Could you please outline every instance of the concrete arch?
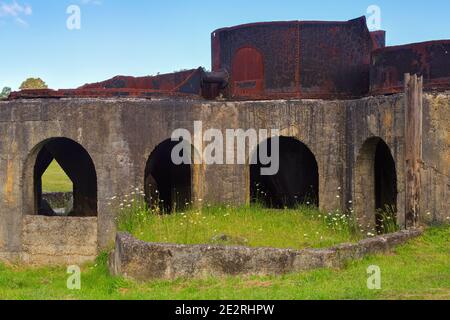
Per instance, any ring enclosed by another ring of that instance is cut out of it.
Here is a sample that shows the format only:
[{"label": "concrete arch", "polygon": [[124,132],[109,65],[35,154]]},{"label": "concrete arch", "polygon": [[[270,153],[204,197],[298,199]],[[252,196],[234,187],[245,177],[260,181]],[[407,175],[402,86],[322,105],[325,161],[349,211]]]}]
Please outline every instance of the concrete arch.
[{"label": "concrete arch", "polygon": [[355,183],[354,187],[355,193],[354,206],[354,210],[363,228],[372,231],[379,233],[384,233],[381,212],[395,215],[393,219],[398,220],[397,213],[398,203],[398,178],[397,167],[390,148],[386,142],[381,138],[376,135],[365,140],[360,149],[356,160],[355,169]]},{"label": "concrete arch", "polygon": [[43,212],[42,203],[42,194],[41,177],[53,159],[55,159],[71,180],[74,186],[73,194],[74,202],[72,216],[87,217],[98,216],[98,195],[97,174],[94,162],[88,151],[80,144],[74,140],[64,137],[52,137],[42,141],[32,148],[27,157],[24,164],[23,175],[23,213],[26,215],[51,215]]},{"label": "concrete arch", "polygon": [[[262,202],[265,206],[277,208],[293,208],[300,204],[306,204],[319,206],[319,168],[318,163],[314,154],[308,146],[299,140],[293,137],[279,136],[279,170],[276,174],[269,176],[265,176],[261,174],[261,168],[266,167],[260,162],[258,154],[259,146],[252,156],[250,165],[249,184],[251,202]],[[271,143],[268,143],[269,155],[271,152]],[[268,142],[274,138],[268,138]]]},{"label": "concrete arch", "polygon": [[186,157],[190,158],[190,163],[174,164],[171,158],[171,154],[174,147],[180,144],[180,141],[164,140],[155,147],[147,159],[144,175],[144,184],[145,198],[149,208],[155,209],[157,208],[166,213],[170,213],[179,210],[183,210],[191,206],[197,205],[202,193],[201,172],[201,166],[194,163],[194,154],[197,153],[193,145],[186,141],[182,143],[186,149],[189,149],[191,154]]}]

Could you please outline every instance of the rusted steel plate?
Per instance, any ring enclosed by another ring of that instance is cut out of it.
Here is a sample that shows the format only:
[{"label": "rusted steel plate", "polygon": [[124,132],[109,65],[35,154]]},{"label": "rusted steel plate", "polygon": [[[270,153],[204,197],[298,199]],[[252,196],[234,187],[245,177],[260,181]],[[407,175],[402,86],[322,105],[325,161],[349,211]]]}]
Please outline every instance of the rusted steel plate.
[{"label": "rusted steel plate", "polygon": [[144,98],[158,96],[196,96],[200,98],[202,94],[202,80],[205,74],[202,68],[190,70],[175,73],[144,77],[134,77],[118,76],[105,81],[91,84],[87,84],[77,89],[47,90],[25,90],[11,93],[9,99],[32,98],[52,98],[75,97],[140,97]]},{"label": "rusted steel plate", "polygon": [[387,47],[382,49],[375,50],[372,55],[370,89],[372,94],[390,94],[403,92],[404,88],[404,74],[415,74],[423,76],[423,85],[425,90],[445,90],[450,89],[450,40],[443,40],[441,41],[435,41],[411,44],[400,46]]},{"label": "rusted steel plate", "polygon": [[233,96],[255,96],[262,95],[264,91],[264,67],[263,56],[257,49],[249,47],[245,47],[238,50],[235,55],[232,62],[232,77],[231,88]]},{"label": "rusted steel plate", "polygon": [[386,45],[386,32],[382,30],[378,30],[380,31],[376,31],[370,32],[370,33],[372,40],[372,44],[373,50],[384,48]]},{"label": "rusted steel plate", "polygon": [[[265,99],[282,98],[344,98],[360,96],[368,93],[370,56],[374,44],[372,37],[367,28],[365,17],[345,22],[304,22],[298,21],[257,23],[216,30],[212,34],[212,59],[213,71],[226,70],[230,72],[231,82],[227,97],[236,99],[243,98]],[[263,81],[251,78],[263,74]],[[249,65],[245,66],[246,60]]]}]

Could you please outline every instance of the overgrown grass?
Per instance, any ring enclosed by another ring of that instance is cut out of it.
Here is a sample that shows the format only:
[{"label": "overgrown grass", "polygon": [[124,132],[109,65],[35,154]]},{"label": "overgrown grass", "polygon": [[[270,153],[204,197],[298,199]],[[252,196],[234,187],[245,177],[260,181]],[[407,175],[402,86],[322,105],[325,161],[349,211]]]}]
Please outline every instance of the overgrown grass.
[{"label": "overgrown grass", "polygon": [[[341,299],[443,299],[450,300],[450,226],[428,229],[423,236],[395,250],[392,254],[372,256],[360,261],[349,263],[344,269],[318,270],[299,274],[265,277],[242,277],[212,278],[200,280],[153,281],[146,283],[138,283],[120,278],[109,276],[106,265],[106,255],[102,255],[95,263],[82,267],[81,290],[70,291],[66,287],[67,276],[65,267],[31,269],[18,266],[14,267],[0,266],[0,299],[166,299],[170,300],[191,299]],[[367,285],[367,268],[374,264],[381,268],[382,290],[368,290]]]},{"label": "overgrown grass", "polygon": [[119,230],[129,232],[143,241],[183,244],[204,244],[237,245],[257,247],[293,248],[297,249],[314,247],[319,248],[326,247],[345,242],[352,242],[360,239],[359,233],[355,232],[351,220],[347,215],[337,212],[325,214],[312,207],[303,206],[290,210],[281,210],[267,209],[257,205],[240,207],[222,206],[205,206],[199,210],[192,209],[170,214],[162,214],[157,208],[152,210],[147,209],[141,194],[136,191],[128,197],[116,201],[120,209],[118,225]]},{"label": "overgrown grass", "polygon": [[47,169],[44,173],[42,177],[42,184],[43,192],[72,192],[73,186],[72,182],[59,165],[55,160],[54,160]]}]

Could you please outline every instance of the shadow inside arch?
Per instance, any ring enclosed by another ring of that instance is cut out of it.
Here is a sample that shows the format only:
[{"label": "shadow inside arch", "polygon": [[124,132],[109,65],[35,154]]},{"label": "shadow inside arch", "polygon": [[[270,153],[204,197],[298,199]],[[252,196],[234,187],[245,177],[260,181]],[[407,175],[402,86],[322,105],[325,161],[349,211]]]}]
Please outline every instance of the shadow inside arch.
[{"label": "shadow inside arch", "polygon": [[[279,170],[275,175],[267,176],[261,174],[261,168],[268,167],[261,163],[259,153],[261,146],[260,144],[252,157],[252,164],[250,164],[250,187],[251,201],[270,208],[294,208],[300,205],[306,205],[319,206],[319,176],[318,165],[315,156],[305,144],[294,138],[281,136],[279,139]],[[265,141],[269,156],[277,156],[271,154],[271,138]]]},{"label": "shadow inside arch", "polygon": [[28,214],[33,214],[49,216],[54,216],[58,215],[46,199],[43,193],[42,186],[42,177],[45,172],[53,161],[56,161],[67,176],[71,180],[73,187],[73,202],[70,209],[64,215],[76,217],[93,217],[97,216],[97,178],[95,166],[92,159],[87,151],[78,143],[70,139],[61,137],[48,139],[38,144],[31,152],[25,164],[24,173],[24,208]]}]

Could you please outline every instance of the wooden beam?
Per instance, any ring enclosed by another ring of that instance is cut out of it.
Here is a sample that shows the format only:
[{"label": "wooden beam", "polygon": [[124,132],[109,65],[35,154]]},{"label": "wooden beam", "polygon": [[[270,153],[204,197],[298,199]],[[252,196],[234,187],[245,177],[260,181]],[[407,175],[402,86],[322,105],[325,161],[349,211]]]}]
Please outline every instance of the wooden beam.
[{"label": "wooden beam", "polygon": [[406,163],[405,186],[405,200],[406,228],[413,228],[418,226],[420,211],[420,194],[421,184],[420,171],[422,155],[422,127],[423,105],[422,95],[423,89],[423,78],[416,75],[405,74],[405,94],[406,98],[405,113],[405,159]]}]

